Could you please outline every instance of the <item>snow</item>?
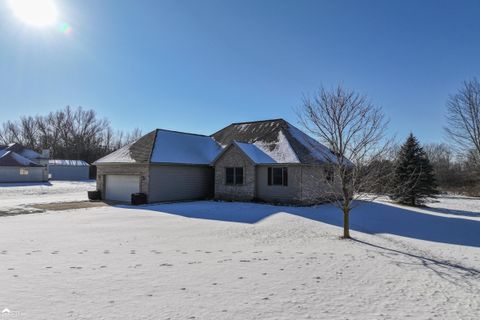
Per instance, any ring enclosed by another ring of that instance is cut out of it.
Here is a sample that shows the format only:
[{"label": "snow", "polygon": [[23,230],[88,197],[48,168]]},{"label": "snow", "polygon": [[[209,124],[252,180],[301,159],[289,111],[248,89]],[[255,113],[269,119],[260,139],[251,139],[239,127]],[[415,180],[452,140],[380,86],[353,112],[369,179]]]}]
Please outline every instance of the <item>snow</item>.
[{"label": "snow", "polygon": [[38,159],[42,157],[40,154],[32,150],[26,148],[19,154],[23,157],[30,159]]},{"label": "snow", "polygon": [[[204,201],[139,206],[116,206],[0,217],[0,309],[8,308],[20,319],[299,319],[477,319],[480,308],[480,215],[479,198],[444,197],[424,208],[408,208],[385,202],[363,204],[353,211],[351,221],[353,241],[340,240],[342,218],[337,209],[329,205],[307,208],[244,203],[231,203]],[[60,195],[74,199],[79,188],[89,189],[92,183],[57,182],[51,186],[0,186],[0,210],[15,199],[20,206],[25,198],[36,197],[37,201],[49,201]]]},{"label": "snow", "polygon": [[312,156],[317,159],[321,159],[326,162],[330,163],[334,163],[337,161],[335,156],[332,154],[331,150],[319,142],[314,139],[295,127],[289,124],[288,129],[294,138],[309,150]]},{"label": "snow", "polygon": [[168,163],[191,164],[209,165],[222,150],[219,144],[216,143],[213,138],[206,136],[170,131],[159,129],[158,131],[151,158],[151,163]]},{"label": "snow", "polygon": [[56,159],[50,159],[49,161],[49,165],[71,166],[88,166],[90,165],[86,162],[82,160],[74,160]]},{"label": "snow", "polygon": [[40,165],[24,157],[17,153],[12,151],[8,151],[4,152],[5,151],[0,151],[0,159],[2,158],[6,159],[9,157],[11,157],[13,159],[13,163],[20,166],[29,166],[33,164],[34,165]]},{"label": "snow", "polygon": [[0,210],[4,210],[8,208],[40,203],[62,202],[69,201],[77,201],[88,200],[87,191],[96,190],[96,183],[93,179],[86,181],[57,181],[43,182],[21,183],[0,183]]},{"label": "snow", "polygon": [[134,142],[130,144],[126,145],[123,147],[109,154],[94,162],[94,164],[109,163],[133,163],[137,162],[131,157],[130,151],[130,148]]},{"label": "snow", "polygon": [[255,146],[256,146],[277,162],[280,163],[298,163],[300,162],[295,152],[292,148],[288,140],[285,136],[281,130],[280,130],[278,134],[277,140],[272,144],[261,140],[254,142]]},{"label": "snow", "polygon": [[235,141],[234,143],[256,164],[270,164],[275,163],[277,162],[263,151],[259,149],[256,145],[253,144],[237,142]]}]

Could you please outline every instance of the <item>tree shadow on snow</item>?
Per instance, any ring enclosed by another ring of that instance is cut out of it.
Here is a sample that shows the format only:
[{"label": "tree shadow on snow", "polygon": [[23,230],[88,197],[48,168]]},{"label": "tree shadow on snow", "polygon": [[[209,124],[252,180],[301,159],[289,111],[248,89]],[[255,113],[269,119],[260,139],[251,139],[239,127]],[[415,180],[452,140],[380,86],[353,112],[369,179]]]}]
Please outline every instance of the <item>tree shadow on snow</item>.
[{"label": "tree shadow on snow", "polygon": [[378,253],[392,258],[399,255],[410,258],[412,262],[409,263],[405,262],[397,262],[396,265],[413,264],[422,266],[434,272],[437,276],[454,284],[468,287],[472,287],[471,279],[480,279],[480,269],[466,267],[454,262],[424,256],[386,247],[355,239],[354,240],[356,242],[368,246],[377,251]]},{"label": "tree shadow on snow", "polygon": [[[443,243],[480,247],[480,221],[451,217],[446,217],[415,211],[405,207],[398,207],[380,203],[364,203],[352,211],[350,219],[351,230],[372,234],[390,234],[417,239]],[[343,217],[341,213],[336,207],[327,204],[313,207],[299,207],[281,206],[253,203],[203,201],[187,202],[147,205],[140,208],[190,218],[253,224],[278,213],[286,213],[340,227],[343,223]]]},{"label": "tree shadow on snow", "polygon": [[[458,216],[473,217],[480,217],[480,211],[469,211],[453,209],[442,208],[426,207],[421,208],[429,211],[438,213],[447,214]],[[480,205],[480,200],[479,202],[479,207]]]}]

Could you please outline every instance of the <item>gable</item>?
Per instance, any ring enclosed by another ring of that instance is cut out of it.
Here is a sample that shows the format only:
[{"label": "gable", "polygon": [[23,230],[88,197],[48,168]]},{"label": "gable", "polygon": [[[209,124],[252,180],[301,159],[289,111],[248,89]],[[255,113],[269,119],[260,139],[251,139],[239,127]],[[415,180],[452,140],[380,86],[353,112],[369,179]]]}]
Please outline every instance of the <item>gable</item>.
[{"label": "gable", "polygon": [[236,144],[232,144],[223,149],[223,150],[213,162],[215,166],[219,165],[224,166],[240,166],[247,165],[254,166],[255,164]]},{"label": "gable", "polygon": [[223,146],[228,145],[234,141],[251,144],[253,144],[278,163],[289,163],[322,164],[336,160],[333,153],[325,146],[306,134],[283,119],[272,120],[242,123],[235,123],[211,135],[217,142]]}]

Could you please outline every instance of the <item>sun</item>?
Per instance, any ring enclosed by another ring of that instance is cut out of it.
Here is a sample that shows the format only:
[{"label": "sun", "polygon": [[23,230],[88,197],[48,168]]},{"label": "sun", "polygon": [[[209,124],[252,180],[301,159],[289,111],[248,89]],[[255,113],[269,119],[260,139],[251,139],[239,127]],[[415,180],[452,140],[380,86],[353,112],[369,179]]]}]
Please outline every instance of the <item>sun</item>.
[{"label": "sun", "polygon": [[51,25],[55,23],[57,19],[58,13],[56,6],[53,0],[9,0],[9,4],[11,8],[17,17],[24,22],[30,25],[37,26],[46,26]]}]

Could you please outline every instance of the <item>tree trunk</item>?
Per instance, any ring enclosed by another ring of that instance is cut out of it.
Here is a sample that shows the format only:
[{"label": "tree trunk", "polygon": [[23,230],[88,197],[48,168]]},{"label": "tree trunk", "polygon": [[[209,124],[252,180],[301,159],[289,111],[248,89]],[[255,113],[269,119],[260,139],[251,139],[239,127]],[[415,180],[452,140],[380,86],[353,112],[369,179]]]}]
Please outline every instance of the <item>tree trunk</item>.
[{"label": "tree trunk", "polygon": [[349,227],[349,212],[348,208],[344,208],[343,213],[344,211],[344,225],[343,238],[347,238],[346,239],[350,238]]}]

